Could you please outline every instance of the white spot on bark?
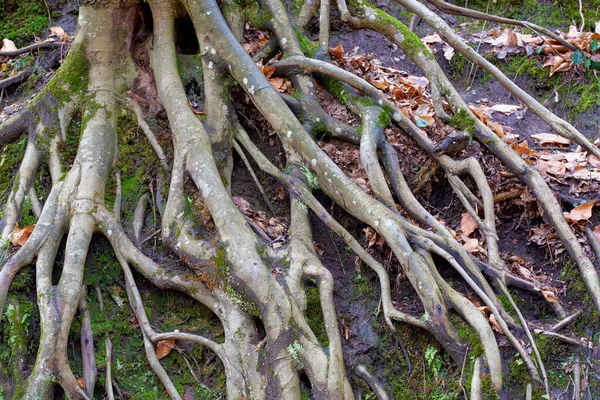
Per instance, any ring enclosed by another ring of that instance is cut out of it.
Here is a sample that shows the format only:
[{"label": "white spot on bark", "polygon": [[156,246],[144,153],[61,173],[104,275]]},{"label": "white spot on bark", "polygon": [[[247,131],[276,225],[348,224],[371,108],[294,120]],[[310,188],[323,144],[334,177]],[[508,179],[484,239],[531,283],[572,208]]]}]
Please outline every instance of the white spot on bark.
[{"label": "white spot on bark", "polygon": [[292,131],[290,130],[287,131],[287,136],[288,138],[291,137],[292,133]]},{"label": "white spot on bark", "polygon": [[213,68],[213,63],[211,60],[208,65],[208,68],[211,69]]},{"label": "white spot on bark", "polygon": [[316,118],[316,121],[319,122],[320,122],[320,118]]},{"label": "white spot on bark", "polygon": [[207,10],[206,15],[211,15],[212,11],[208,11]]},{"label": "white spot on bark", "polygon": [[313,158],[311,161],[311,165],[314,166],[316,166],[317,162],[317,160]]},{"label": "white spot on bark", "polygon": [[354,200],[352,201],[353,205],[356,205],[356,201]]},{"label": "white spot on bark", "polygon": [[216,50],[214,49],[215,48],[211,49],[210,53],[211,51],[211,54],[215,55],[213,54],[216,54]]},{"label": "white spot on bark", "polygon": [[112,234],[112,230],[109,229],[107,232],[108,236],[111,236]]},{"label": "white spot on bark", "polygon": [[254,93],[254,89],[255,87],[253,84],[248,90],[251,95],[255,94]]},{"label": "white spot on bark", "polygon": [[370,15],[369,16],[369,20],[374,21],[376,18],[377,17],[373,14],[372,14]]},{"label": "white spot on bark", "polygon": [[379,225],[379,221],[375,221],[374,224],[375,227],[378,227]]},{"label": "white spot on bark", "polygon": [[309,81],[307,85],[307,86],[312,87],[313,87],[313,85],[312,81]]},{"label": "white spot on bark", "polygon": [[285,38],[282,38],[281,42],[284,46],[287,42],[287,38],[283,37]]},{"label": "white spot on bark", "polygon": [[401,33],[396,33],[398,34],[395,34],[393,38],[394,38],[394,40],[400,43],[403,43],[405,38],[404,37]]},{"label": "white spot on bark", "polygon": [[380,98],[380,100],[378,100],[378,104],[381,105],[383,104],[383,102]]},{"label": "white spot on bark", "polygon": [[393,115],[393,119],[397,121],[400,121],[401,117],[399,113],[397,112],[396,111]]},{"label": "white spot on bark", "polygon": [[341,133],[342,129],[341,131],[341,128],[337,127],[335,130],[336,133]]},{"label": "white spot on bark", "polygon": [[247,85],[246,84],[248,83],[248,79],[247,78],[243,78],[243,84]]}]

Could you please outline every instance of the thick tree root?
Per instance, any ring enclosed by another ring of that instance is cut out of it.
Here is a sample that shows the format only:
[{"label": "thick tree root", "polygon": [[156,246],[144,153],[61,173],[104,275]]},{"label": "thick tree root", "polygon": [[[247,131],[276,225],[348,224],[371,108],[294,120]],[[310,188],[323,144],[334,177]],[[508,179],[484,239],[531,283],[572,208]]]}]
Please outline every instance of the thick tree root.
[{"label": "thick tree root", "polygon": [[[131,53],[137,4],[135,0],[82,5],[79,29],[67,59],[47,89],[26,110],[0,127],[0,144],[11,143],[27,133],[28,142],[19,173],[0,222],[1,244],[7,243],[22,210],[26,195],[38,199],[32,185],[38,170],[47,166],[54,184],[44,205],[31,201],[38,223],[27,243],[3,265],[0,274],[0,312],[4,307],[11,283],[19,271],[36,259],[36,287],[41,333],[36,362],[27,383],[27,398],[53,398],[57,383],[71,399],[93,399],[98,374],[84,275],[86,256],[94,233],[107,237],[122,268],[129,303],[140,326],[148,362],[171,399],[183,398],[156,355],[155,344],[168,339],[189,341],[210,349],[224,364],[228,398],[270,398],[301,399],[301,374],[309,378],[313,399],[352,399],[354,395],[350,385],[334,301],[334,278],[315,253],[307,209],[311,210],[377,274],[384,320],[392,331],[396,321],[431,332],[457,364],[473,370],[470,399],[481,399],[485,365],[494,388],[502,391],[502,358],[490,322],[472,302],[442,279],[434,255],[451,266],[489,309],[505,337],[521,357],[532,379],[549,389],[546,372],[528,325],[505,286],[510,284],[531,290],[531,285],[507,273],[499,249],[493,195],[482,165],[474,158],[459,159],[434,152],[434,145],[395,105],[364,80],[328,63],[331,1],[306,1],[297,22],[304,28],[317,11],[319,15],[319,39],[315,59],[305,57],[284,4],[277,0],[263,0],[263,6],[273,17],[268,27],[273,34],[265,60],[277,47],[287,55],[275,64],[277,73],[288,75],[299,96],[279,95],[239,42],[244,32],[241,11],[225,6],[225,16],[215,0],[151,0],[153,34],[151,62],[158,94],[172,131],[173,159],[171,164],[146,121],[141,106],[125,96],[135,81]],[[530,187],[575,262],[595,304],[600,310],[600,280],[562,214],[559,204],[540,175],[474,117],[428,51],[408,28],[373,6],[336,1],[345,22],[356,29],[375,29],[401,48],[428,76],[437,117],[451,125],[452,117],[462,116],[469,122],[468,134],[482,143]],[[417,199],[402,174],[398,155],[383,133],[390,119],[436,160],[466,211],[473,217],[486,239],[488,259],[485,263],[474,258]],[[125,103],[132,111],[170,181],[164,209],[162,184],[141,195],[133,213],[133,233],[130,239],[121,224],[121,186],[118,172],[113,213],[105,205],[106,186],[118,155],[117,117]],[[266,248],[231,199],[234,149],[243,160],[272,213],[272,205],[246,157],[244,149],[261,170],[277,179],[289,190],[291,219],[289,244],[278,251]],[[223,343],[190,332],[161,332],[152,327],[131,268],[157,287],[178,290],[203,304],[219,318],[225,336]],[[317,186],[351,215],[374,229],[386,241],[425,307],[420,318],[405,313],[393,304],[389,272],[331,215],[312,193]],[[415,0],[397,0],[437,30],[454,48],[488,71],[561,134],[580,144],[593,154],[600,155],[574,128],[550,113],[456,37],[444,22]],[[175,20],[185,13],[192,19],[200,48],[206,120],[199,119],[190,108],[177,65]],[[285,173],[275,166],[253,143],[238,120],[230,95],[230,82],[236,82],[275,131],[286,155]],[[320,148],[311,134],[324,128],[330,135],[357,144],[373,197],[357,186]],[[147,204],[160,211],[162,243],[191,266],[189,275],[162,267],[142,252]],[[362,133],[324,112],[313,81],[313,73],[335,94],[332,83],[342,83],[345,105],[362,120]],[[329,347],[325,350],[308,324],[305,287],[316,283]],[[81,387],[69,365],[66,350],[71,324],[79,310],[81,317],[80,341],[85,389]],[[194,233],[186,207],[188,191],[195,190],[211,216],[212,236]],[[73,166],[66,168],[61,156],[71,122],[79,112],[82,116],[82,132]],[[452,310],[462,318],[477,337],[483,350],[468,367],[464,365],[469,349],[451,316]],[[501,305],[494,287],[510,300],[536,357],[537,366],[515,335],[516,324]],[[360,364],[353,371],[370,385],[379,398],[389,398],[382,383]],[[114,399],[111,362],[112,342],[106,338],[106,397]],[[78,62],[90,70],[84,87],[66,78]],[[65,256],[61,271],[54,270],[63,235]],[[436,4],[449,12],[465,12],[438,0]],[[519,21],[509,21],[539,31],[544,29]],[[591,231],[587,234],[594,250],[600,253]],[[451,105],[453,116],[442,108],[443,99]],[[476,191],[465,185],[465,176],[475,182]],[[567,340],[556,332],[534,331]],[[96,286],[101,310],[103,297]]]}]

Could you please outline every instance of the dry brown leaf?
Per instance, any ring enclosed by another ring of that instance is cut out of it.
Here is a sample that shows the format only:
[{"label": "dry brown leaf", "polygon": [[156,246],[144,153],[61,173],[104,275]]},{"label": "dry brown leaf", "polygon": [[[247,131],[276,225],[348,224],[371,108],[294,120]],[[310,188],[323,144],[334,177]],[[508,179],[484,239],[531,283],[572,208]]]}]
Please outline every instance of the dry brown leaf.
[{"label": "dry brown leaf", "polygon": [[471,253],[474,253],[477,249],[478,251],[479,243],[477,239],[465,238],[465,242],[463,246],[465,250]]},{"label": "dry brown leaf", "polygon": [[476,222],[472,217],[470,213],[466,212],[462,214],[462,216],[460,226],[460,228],[462,232],[464,237],[467,237],[474,232],[477,227],[478,226]]},{"label": "dry brown leaf", "polygon": [[498,332],[502,334],[503,334],[502,328],[501,327],[497,321],[495,316],[492,314],[491,313],[488,319],[493,328],[494,329]]},{"label": "dry brown leaf", "polygon": [[437,33],[434,33],[434,34],[426,36],[422,38],[421,39],[422,42],[426,44],[445,43]]},{"label": "dry brown leaf", "polygon": [[175,346],[175,339],[165,339],[167,340],[162,340],[157,343],[156,353],[157,357],[159,360],[167,356]]},{"label": "dry brown leaf", "polygon": [[59,26],[49,27],[51,34],[57,36],[60,40],[61,41],[66,41],[69,39],[69,35],[66,33],[65,32],[63,28]]},{"label": "dry brown leaf", "polygon": [[592,211],[595,201],[588,201],[590,202],[583,203],[579,205],[569,212],[564,213],[565,218],[570,222],[577,222],[583,220],[588,220],[592,215]]},{"label": "dry brown leaf", "polygon": [[84,378],[78,378],[77,381],[80,387],[80,388],[85,390],[86,388],[85,382]]},{"label": "dry brown leaf", "polygon": [[512,145],[512,147],[519,155],[524,156],[530,156],[535,154],[535,152],[529,148],[528,143],[528,142],[524,140],[516,144]]},{"label": "dry brown leaf", "polygon": [[330,54],[334,56],[336,59],[341,60],[344,52],[344,49],[342,43],[341,43],[336,46],[337,47],[331,48],[330,49]]},{"label": "dry brown leaf", "polygon": [[505,42],[506,45],[509,46],[517,46],[518,44],[518,38],[516,33],[511,29],[509,29],[507,34],[507,38]]},{"label": "dry brown leaf", "polygon": [[320,257],[323,255],[324,251],[324,245],[320,243],[318,243],[314,245],[314,247],[316,254]]},{"label": "dry brown leaf", "polygon": [[547,144],[564,145],[568,145],[570,144],[570,140],[559,135],[547,133],[541,133],[539,134],[535,134],[530,136],[535,139],[540,141],[542,145]]},{"label": "dry brown leaf", "polygon": [[559,299],[557,297],[552,291],[545,289],[544,289],[540,291],[542,294],[548,302],[553,303],[559,303]]},{"label": "dry brown leaf", "polygon": [[493,111],[502,113],[506,115],[509,115],[521,109],[522,107],[518,105],[501,104],[497,104],[490,107]]},{"label": "dry brown leaf", "polygon": [[11,244],[18,246],[22,246],[26,243],[33,231],[36,225],[27,226],[21,229],[20,230],[18,224],[15,224],[15,229],[14,227],[13,233],[11,237]]},{"label": "dry brown leaf", "polygon": [[490,121],[487,122],[487,126],[495,133],[501,138],[504,136],[504,130],[502,126],[498,123],[490,120]]}]

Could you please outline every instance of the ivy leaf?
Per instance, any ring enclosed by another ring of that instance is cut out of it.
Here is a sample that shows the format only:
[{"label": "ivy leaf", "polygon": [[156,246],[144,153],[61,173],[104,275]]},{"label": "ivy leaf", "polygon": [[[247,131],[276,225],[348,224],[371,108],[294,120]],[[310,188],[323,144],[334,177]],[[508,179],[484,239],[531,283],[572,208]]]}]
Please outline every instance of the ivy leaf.
[{"label": "ivy leaf", "polygon": [[584,58],[584,56],[581,50],[576,50],[571,56],[571,60],[572,60],[574,64],[578,66],[581,65]]},{"label": "ivy leaf", "polygon": [[600,44],[597,38],[596,38],[591,42],[590,47],[590,49],[593,51],[598,51],[596,50],[600,49]]},{"label": "ivy leaf", "polygon": [[588,58],[587,57],[584,61],[584,65],[587,70],[589,70],[591,65],[591,60]]}]

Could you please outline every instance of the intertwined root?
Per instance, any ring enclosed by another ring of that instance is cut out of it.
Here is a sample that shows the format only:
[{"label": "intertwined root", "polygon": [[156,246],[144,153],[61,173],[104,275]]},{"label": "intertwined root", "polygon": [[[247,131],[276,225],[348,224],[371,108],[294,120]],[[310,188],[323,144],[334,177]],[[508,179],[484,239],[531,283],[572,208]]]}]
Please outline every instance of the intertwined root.
[{"label": "intertwined root", "polygon": [[[454,268],[492,313],[499,328],[524,361],[533,380],[548,386],[545,369],[527,325],[506,287],[518,280],[506,272],[498,247],[493,198],[484,170],[475,158],[460,159],[433,153],[433,143],[390,101],[364,80],[328,62],[330,1],[306,2],[298,20],[301,27],[319,7],[320,31],[316,59],[305,57],[285,6],[279,0],[264,0],[261,11],[274,17],[270,26],[280,50],[289,55],[275,64],[277,73],[289,76],[300,96],[280,96],[239,43],[244,10],[225,6],[225,15],[214,0],[151,0],[153,24],[152,65],[157,91],[172,130],[174,154],[171,166],[143,116],[140,106],[125,93],[135,85],[130,49],[135,30],[136,1],[91,3],[81,6],[80,27],[68,58],[47,88],[26,111],[0,127],[0,140],[8,142],[27,131],[28,145],[0,225],[3,243],[7,243],[38,169],[46,162],[54,183],[29,241],[5,263],[0,273],[0,311],[4,306],[9,287],[17,272],[36,258],[36,287],[42,332],[36,364],[28,381],[27,397],[51,398],[56,380],[72,398],[92,398],[97,374],[83,280],[85,260],[93,233],[101,233],[109,240],[123,270],[129,302],[141,327],[148,362],[172,398],[181,397],[157,358],[153,343],[166,339],[189,340],[211,349],[222,361],[227,377],[228,397],[300,399],[300,372],[309,376],[314,398],[353,398],[333,300],[333,278],[314,252],[308,207],[375,272],[380,282],[383,316],[391,330],[398,321],[430,331],[460,366],[468,350],[450,316],[451,309],[460,315],[478,336],[484,353],[474,361],[472,396],[481,391],[482,367],[487,364],[493,387],[502,390],[502,364],[497,341],[486,316],[439,275],[433,256],[441,257]],[[426,47],[406,26],[371,5],[336,1],[344,21],[356,29],[375,29],[401,48],[428,76],[439,119],[452,121],[441,105],[443,99],[467,122],[468,134],[482,143],[530,187],[577,265],[596,305],[600,309],[600,286],[596,272],[567,223],[553,194],[539,174],[473,116]],[[121,225],[119,188],[114,213],[105,208],[105,186],[117,158],[116,117],[125,105],[132,109],[170,179],[165,206],[157,200],[162,220],[161,232],[164,244],[211,279],[196,279],[162,268],[140,250],[147,195],[141,198],[134,214],[134,240],[130,240]],[[394,123],[437,160],[461,202],[486,236],[488,259],[486,264],[470,255],[445,227],[418,202],[402,175],[397,152],[385,138],[381,121]],[[232,148],[245,158],[245,151],[261,169],[285,185],[290,195],[291,239],[285,249],[265,255],[265,249],[231,199]],[[205,305],[219,317],[225,332],[225,343],[183,332],[156,332],[152,327],[132,275],[131,266],[157,286],[179,290]],[[332,200],[383,236],[422,301],[426,312],[419,318],[404,313],[392,304],[389,274],[315,198],[310,188],[317,184]],[[190,108],[178,70],[174,35],[175,18],[185,10],[196,28],[204,80],[206,124]],[[548,112],[460,41],[443,21],[418,1],[398,0],[437,30],[458,51],[490,71],[511,91],[549,122],[560,133],[574,140],[593,153],[600,154],[570,125]],[[278,135],[288,162],[284,173],[257,148],[238,121],[225,83],[237,82]],[[363,191],[320,149],[298,118],[322,121],[331,135],[358,144],[374,198]],[[185,213],[185,176],[189,176],[211,215],[219,239],[194,236]],[[317,98],[312,76],[316,77],[362,119],[362,133],[326,114]],[[313,279],[318,287],[329,347],[325,351],[306,322],[304,284]],[[85,390],[78,383],[68,363],[66,348],[71,323],[78,309],[82,312],[82,347]],[[73,167],[65,171],[59,153],[72,117],[82,113],[82,133]],[[537,366],[512,331],[517,326],[499,302],[493,286],[510,300],[535,354]],[[56,254],[66,234],[65,259],[57,285],[52,280]],[[361,365],[355,371],[382,397],[386,396],[381,384]],[[465,175],[474,180],[478,194],[464,184]],[[408,220],[396,209],[396,200],[415,222]],[[266,334],[261,336],[255,318],[259,317]],[[270,271],[275,265],[282,271],[280,277]],[[112,342],[106,340],[107,355]]]}]

